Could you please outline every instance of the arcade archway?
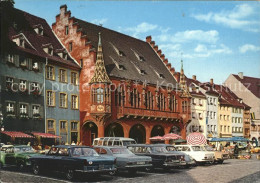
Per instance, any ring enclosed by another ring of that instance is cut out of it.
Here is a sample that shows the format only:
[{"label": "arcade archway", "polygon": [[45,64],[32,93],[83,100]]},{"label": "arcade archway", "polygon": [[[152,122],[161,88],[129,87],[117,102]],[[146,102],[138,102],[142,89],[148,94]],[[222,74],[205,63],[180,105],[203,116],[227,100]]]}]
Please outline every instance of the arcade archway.
[{"label": "arcade archway", "polygon": [[122,125],[118,123],[112,123],[108,125],[105,130],[105,137],[124,137],[124,134]]},{"label": "arcade archway", "polygon": [[93,122],[87,122],[83,125],[82,129],[83,133],[82,134],[82,141],[84,142],[81,142],[85,145],[89,145],[88,146],[92,145],[92,143],[94,139],[95,138],[97,137],[98,129],[97,125]]},{"label": "arcade archway", "polygon": [[140,124],[137,124],[135,125],[131,128],[129,133],[129,137],[135,139],[137,143],[145,143],[146,141],[146,132],[144,126]]},{"label": "arcade archway", "polygon": [[158,136],[164,136],[165,135],[164,130],[164,128],[160,125],[155,125],[152,130],[151,133],[151,137]]}]

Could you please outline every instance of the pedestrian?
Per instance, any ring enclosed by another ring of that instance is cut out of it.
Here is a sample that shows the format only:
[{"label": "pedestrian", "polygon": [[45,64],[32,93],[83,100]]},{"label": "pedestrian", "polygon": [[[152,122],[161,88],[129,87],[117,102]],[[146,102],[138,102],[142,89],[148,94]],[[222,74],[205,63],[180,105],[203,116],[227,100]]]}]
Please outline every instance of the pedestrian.
[{"label": "pedestrian", "polygon": [[249,141],[247,141],[246,152],[249,152],[247,153],[251,154],[251,150],[252,146]]},{"label": "pedestrian", "polygon": [[237,158],[239,153],[239,149],[237,143],[235,142],[232,143],[235,144],[234,151],[234,157]]},{"label": "pedestrian", "polygon": [[72,141],[71,145],[76,145],[74,141]]}]

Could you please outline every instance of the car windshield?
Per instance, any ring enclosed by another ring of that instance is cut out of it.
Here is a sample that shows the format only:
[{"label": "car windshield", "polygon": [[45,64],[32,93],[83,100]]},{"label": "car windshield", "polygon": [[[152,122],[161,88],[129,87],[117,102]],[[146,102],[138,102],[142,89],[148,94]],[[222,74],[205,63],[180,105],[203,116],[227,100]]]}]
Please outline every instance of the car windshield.
[{"label": "car windshield", "polygon": [[131,151],[125,148],[110,148],[111,152],[114,154],[133,154]]},{"label": "car windshield", "polygon": [[90,148],[78,147],[76,148],[72,148],[71,151],[72,156],[76,157],[77,156],[99,156],[97,152],[94,150]]},{"label": "car windshield", "polygon": [[214,149],[212,147],[208,146],[204,146],[205,150],[208,151],[214,151]]},{"label": "car windshield", "polygon": [[127,146],[132,144],[136,144],[136,142],[134,141],[123,141],[123,146]]},{"label": "car windshield", "polygon": [[176,151],[176,148],[172,146],[168,146],[165,148],[169,151]]},{"label": "car windshield", "polygon": [[33,148],[30,146],[26,147],[14,147],[14,151],[15,153],[26,152],[34,152]]},{"label": "car windshield", "polygon": [[192,146],[193,151],[205,151],[205,149],[201,146]]},{"label": "car windshield", "polygon": [[167,153],[168,152],[166,148],[164,147],[151,147],[152,151],[152,152],[161,153]]}]

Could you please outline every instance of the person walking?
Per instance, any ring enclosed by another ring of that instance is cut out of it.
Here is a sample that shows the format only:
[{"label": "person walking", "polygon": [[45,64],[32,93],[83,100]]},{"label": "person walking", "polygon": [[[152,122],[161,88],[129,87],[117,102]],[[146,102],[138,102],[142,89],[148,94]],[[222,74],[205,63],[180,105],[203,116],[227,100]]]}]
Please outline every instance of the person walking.
[{"label": "person walking", "polygon": [[252,146],[249,141],[247,141],[246,152],[249,152],[247,153],[251,154],[251,150]]},{"label": "person walking", "polygon": [[237,158],[239,153],[239,149],[237,143],[235,142],[232,143],[235,144],[234,151],[234,157]]}]

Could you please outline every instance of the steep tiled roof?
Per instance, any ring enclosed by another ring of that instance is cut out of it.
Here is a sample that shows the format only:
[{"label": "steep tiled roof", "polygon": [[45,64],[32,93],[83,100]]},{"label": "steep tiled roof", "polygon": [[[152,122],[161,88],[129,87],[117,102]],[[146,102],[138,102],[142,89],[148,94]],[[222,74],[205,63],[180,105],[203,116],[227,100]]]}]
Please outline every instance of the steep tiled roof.
[{"label": "steep tiled roof", "polygon": [[239,81],[253,93],[256,97],[260,98],[260,78],[249,77],[247,76],[243,76],[243,79],[242,79],[237,75],[233,74],[234,77]]},{"label": "steep tiled roof", "polygon": [[[124,79],[128,79],[136,81],[140,81],[152,84],[156,84],[158,83],[164,86],[170,83],[176,86],[176,81],[170,72],[159,57],[147,42],[134,38],[112,30],[74,18],[74,22],[78,22],[79,26],[82,28],[82,32],[86,35],[88,40],[91,41],[91,45],[96,48],[98,44],[98,33],[101,32],[102,38],[102,43],[104,58],[105,65],[107,72],[110,77],[114,77]],[[120,65],[121,69],[118,68]]]},{"label": "steep tiled roof", "polygon": [[[58,64],[67,65],[79,69],[79,65],[71,58],[70,58],[68,54],[67,60],[61,58],[56,52],[56,50],[63,49],[63,47],[52,31],[52,30],[48,24],[45,20],[41,18],[15,8],[7,7],[1,1],[1,19],[3,27],[1,31],[5,33],[5,37],[10,39],[5,40],[8,45],[13,49],[35,55],[43,58],[47,58],[52,61]],[[25,36],[26,42],[25,48],[17,46],[16,44],[13,44],[13,38],[18,35]],[[43,45],[50,43],[53,47],[53,55],[47,54],[43,49]],[[38,35],[34,30],[34,26],[41,25],[43,29],[43,35]]]},{"label": "steep tiled roof", "polygon": [[[193,80],[195,79],[188,78],[185,76],[187,86],[189,87],[187,88],[192,88],[192,85],[193,83],[199,86],[200,86],[200,82],[197,80]],[[191,90],[193,91],[189,91],[192,96],[194,96],[207,97],[199,90]]]}]

